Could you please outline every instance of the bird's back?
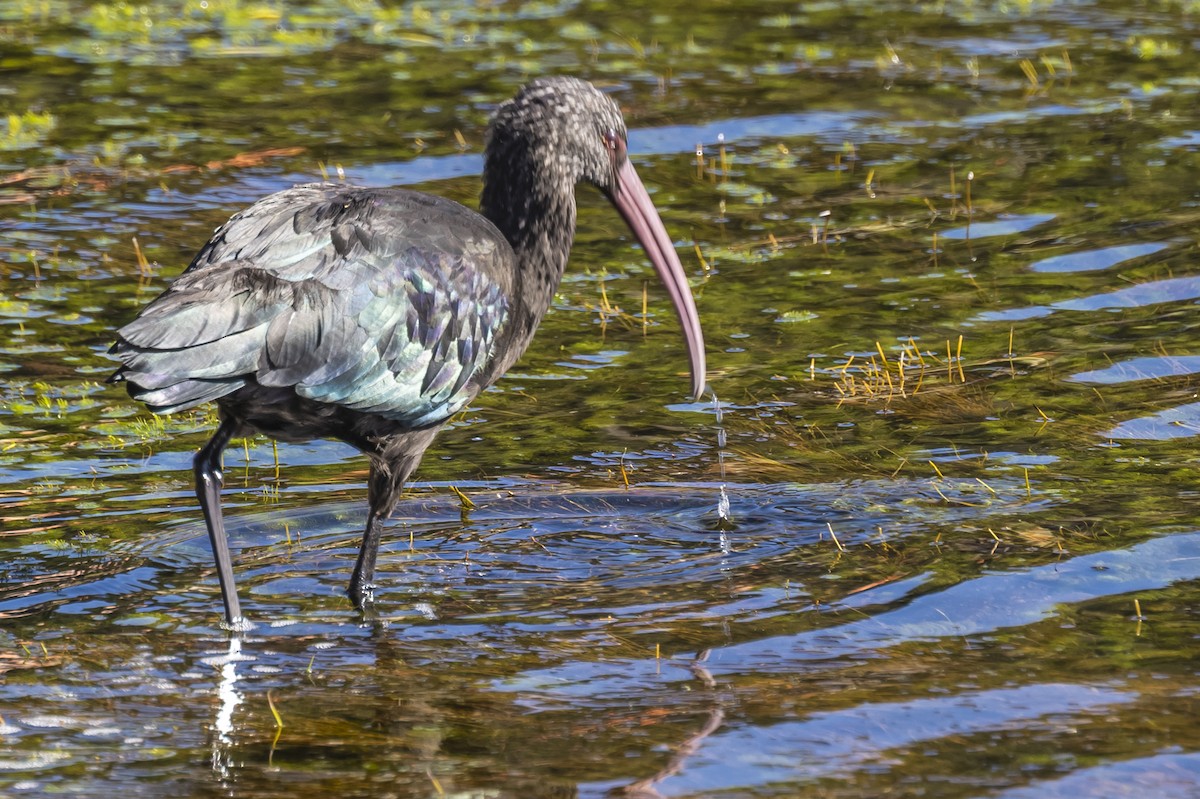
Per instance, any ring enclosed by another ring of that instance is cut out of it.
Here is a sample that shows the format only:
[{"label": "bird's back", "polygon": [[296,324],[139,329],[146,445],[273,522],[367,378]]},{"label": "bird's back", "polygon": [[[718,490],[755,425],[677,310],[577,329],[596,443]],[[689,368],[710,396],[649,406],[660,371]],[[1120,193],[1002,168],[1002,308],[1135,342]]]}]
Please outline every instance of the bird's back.
[{"label": "bird's back", "polygon": [[111,352],[125,364],[112,377],[129,382],[130,394],[162,414],[187,408],[252,387],[293,393],[301,399],[380,416],[412,428],[438,423],[464,407],[494,376],[487,368],[495,342],[508,316],[515,269],[514,253],[499,231],[483,217],[450,200],[402,189],[363,189],[333,184],[307,184],[270,195],[228,220],[197,255],[186,271],[122,330]]}]

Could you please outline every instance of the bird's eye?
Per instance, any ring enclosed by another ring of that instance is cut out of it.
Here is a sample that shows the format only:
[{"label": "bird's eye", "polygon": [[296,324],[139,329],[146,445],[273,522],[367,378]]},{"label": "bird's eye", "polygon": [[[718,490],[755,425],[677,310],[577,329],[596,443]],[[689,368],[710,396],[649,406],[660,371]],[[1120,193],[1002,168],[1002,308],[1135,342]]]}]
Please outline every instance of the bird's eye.
[{"label": "bird's eye", "polygon": [[626,156],[626,144],[623,138],[614,130],[611,129],[602,135],[603,141],[606,148],[609,152],[611,158],[615,163],[620,161]]}]

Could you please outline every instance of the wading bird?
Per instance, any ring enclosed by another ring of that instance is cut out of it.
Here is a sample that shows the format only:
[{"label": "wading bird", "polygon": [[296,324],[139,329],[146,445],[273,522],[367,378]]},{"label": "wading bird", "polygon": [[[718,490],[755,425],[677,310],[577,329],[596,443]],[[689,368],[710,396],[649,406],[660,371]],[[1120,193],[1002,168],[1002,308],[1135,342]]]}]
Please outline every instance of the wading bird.
[{"label": "wading bird", "polygon": [[171,413],[216,400],[221,424],[194,460],[196,489],[214,552],[227,621],[233,628],[243,626],[220,504],[222,452],[232,438],[260,433],[287,443],[329,437],[353,445],[370,458],[367,523],[348,591],[357,608],[371,601],[377,552],[383,529],[404,484],[445,422],[504,374],[527,348],[562,278],[576,228],[575,184],[588,181],[606,195],[635,234],[663,282],[681,322],[690,366],[693,397],[700,398],[706,379],[703,337],[686,275],[651,200],[626,154],[626,126],[614,101],[590,84],[573,78],[535,80],[498,108],[487,130],[480,215],[450,200],[414,191],[321,183],[295,186],[259,200],[224,223],[179,277],[119,332],[110,352],[123,363],[109,381],[125,381],[130,395],[157,413]]}]

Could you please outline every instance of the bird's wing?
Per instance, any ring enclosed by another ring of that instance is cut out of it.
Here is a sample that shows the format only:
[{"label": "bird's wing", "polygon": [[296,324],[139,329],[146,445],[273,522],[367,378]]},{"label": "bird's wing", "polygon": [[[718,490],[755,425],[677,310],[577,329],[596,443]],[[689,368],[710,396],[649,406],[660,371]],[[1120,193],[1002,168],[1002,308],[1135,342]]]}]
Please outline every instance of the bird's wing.
[{"label": "bird's wing", "polygon": [[130,382],[135,396],[161,411],[179,410],[236,390],[251,378],[262,385],[293,388],[301,397],[374,413],[417,426],[444,420],[467,404],[480,387],[469,382],[490,359],[496,336],[506,321],[514,255],[498,231],[482,218],[451,201],[403,190],[364,190],[314,183],[271,195],[225,223],[170,288],[121,331],[113,351],[126,365],[117,375]]}]

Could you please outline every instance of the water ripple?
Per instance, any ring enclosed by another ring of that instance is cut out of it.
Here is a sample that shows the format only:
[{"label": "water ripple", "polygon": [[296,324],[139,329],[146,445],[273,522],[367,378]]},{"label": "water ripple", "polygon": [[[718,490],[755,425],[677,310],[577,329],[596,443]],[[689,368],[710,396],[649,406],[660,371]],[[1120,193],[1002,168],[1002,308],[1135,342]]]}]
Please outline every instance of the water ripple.
[{"label": "water ripple", "polygon": [[1047,306],[1033,306],[1022,308],[983,312],[975,318],[984,321],[1014,321],[1047,316],[1056,311],[1109,311],[1148,306],[1157,304],[1193,300],[1200,298],[1200,276],[1190,276],[1146,282],[1110,292],[1055,302]]},{"label": "water ripple", "polygon": [[1200,401],[1170,408],[1151,415],[1128,420],[1100,434],[1103,438],[1110,439],[1166,440],[1193,437],[1200,433]]},{"label": "water ripple", "polygon": [[1074,382],[1112,385],[1150,379],[1159,379],[1174,376],[1200,373],[1200,356],[1149,356],[1125,360],[1103,369],[1084,371],[1065,378]]},{"label": "water ripple", "polygon": [[1112,246],[1100,249],[1080,251],[1051,257],[1040,260],[1030,266],[1031,271],[1046,273],[1061,273],[1091,271],[1106,269],[1121,263],[1161,251],[1169,246],[1166,242],[1147,242],[1134,244]]},{"label": "water ripple", "polygon": [[973,223],[968,225],[943,231],[940,236],[946,239],[976,239],[997,236],[1018,234],[1051,221],[1056,218],[1056,214],[1043,213],[1039,214],[1000,214],[994,221]]}]

